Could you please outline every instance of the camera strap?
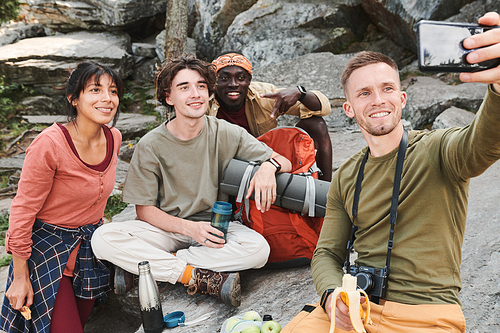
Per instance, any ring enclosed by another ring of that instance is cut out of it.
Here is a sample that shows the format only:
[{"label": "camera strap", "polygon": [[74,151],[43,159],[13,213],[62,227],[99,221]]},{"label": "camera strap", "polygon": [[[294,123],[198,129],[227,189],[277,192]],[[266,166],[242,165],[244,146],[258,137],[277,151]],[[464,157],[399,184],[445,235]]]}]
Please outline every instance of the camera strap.
[{"label": "camera strap", "polygon": [[[393,248],[394,241],[393,241],[395,225],[397,217],[398,200],[403,166],[405,156],[408,142],[408,132],[404,130],[403,136],[400,142],[395,173],[392,197],[390,213],[390,230],[386,262],[384,269],[384,277],[387,277],[390,273],[390,266],[391,252]],[[364,156],[359,169],[357,177],[352,210],[352,225],[350,238],[347,245],[347,253],[346,260],[344,264],[344,268],[346,272],[349,272],[350,260],[350,251],[352,250],[355,237],[355,232],[357,231],[358,227],[354,225],[354,221],[357,215],[358,211],[359,197],[361,189],[361,185],[364,174],[364,168],[370,151],[369,146]]]}]

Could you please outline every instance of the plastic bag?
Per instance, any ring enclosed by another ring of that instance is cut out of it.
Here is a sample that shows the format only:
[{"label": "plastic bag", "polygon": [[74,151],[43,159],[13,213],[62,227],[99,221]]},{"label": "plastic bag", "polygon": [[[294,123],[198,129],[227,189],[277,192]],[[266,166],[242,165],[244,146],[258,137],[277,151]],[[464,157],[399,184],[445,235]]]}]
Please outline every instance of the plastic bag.
[{"label": "plastic bag", "polygon": [[[259,328],[259,332],[264,322],[263,321],[243,320],[243,318],[244,314],[238,314],[240,315],[233,316],[223,322],[221,330],[220,333],[231,333],[240,332],[245,329],[250,327],[255,326]],[[235,317],[238,321],[233,320]],[[234,325],[233,322],[237,322]],[[230,327],[227,326],[232,326]]]}]

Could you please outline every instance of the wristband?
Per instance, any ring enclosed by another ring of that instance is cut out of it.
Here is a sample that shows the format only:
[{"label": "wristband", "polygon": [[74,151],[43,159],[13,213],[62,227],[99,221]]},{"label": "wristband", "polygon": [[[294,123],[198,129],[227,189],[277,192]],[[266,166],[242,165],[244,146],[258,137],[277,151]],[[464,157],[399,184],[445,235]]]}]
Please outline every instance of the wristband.
[{"label": "wristband", "polygon": [[281,165],[278,161],[273,158],[270,158],[264,162],[270,162],[275,168],[276,166],[276,169],[275,173],[278,173],[281,169]]},{"label": "wristband", "polygon": [[298,89],[301,94],[300,99],[299,97],[299,101],[302,101],[305,97],[307,92],[305,88],[304,87],[299,85],[300,86],[297,86]]},{"label": "wristband", "polygon": [[320,303],[321,307],[325,310],[326,301],[328,297],[335,289],[327,289],[323,294],[321,298]]}]

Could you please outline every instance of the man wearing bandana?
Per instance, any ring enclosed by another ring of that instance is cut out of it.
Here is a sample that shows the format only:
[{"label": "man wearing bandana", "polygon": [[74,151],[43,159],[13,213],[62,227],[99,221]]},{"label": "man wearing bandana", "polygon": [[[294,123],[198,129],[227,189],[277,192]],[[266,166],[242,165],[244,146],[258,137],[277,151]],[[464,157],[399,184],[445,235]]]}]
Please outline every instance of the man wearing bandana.
[{"label": "man wearing bandana", "polygon": [[217,77],[217,84],[215,93],[211,98],[207,114],[238,125],[244,128],[255,137],[259,136],[276,127],[278,117],[284,114],[300,116],[300,120],[295,126],[302,128],[313,138],[317,152],[316,158],[317,164],[321,171],[320,179],[330,181],[332,174],[332,146],[326,123],[322,117],[331,112],[330,104],[326,96],[318,91],[308,91],[302,86],[279,89],[270,83],[252,82],[252,66],[249,60],[241,54],[234,52],[229,52],[218,56],[212,63],[216,65]]}]

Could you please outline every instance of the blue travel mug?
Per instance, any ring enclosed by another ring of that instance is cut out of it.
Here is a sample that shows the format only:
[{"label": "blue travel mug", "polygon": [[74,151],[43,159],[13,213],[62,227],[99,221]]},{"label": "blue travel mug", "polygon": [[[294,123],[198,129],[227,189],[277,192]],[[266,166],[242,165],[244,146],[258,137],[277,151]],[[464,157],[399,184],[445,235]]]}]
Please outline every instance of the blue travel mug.
[{"label": "blue travel mug", "polygon": [[[228,228],[232,212],[232,205],[229,203],[220,201],[216,201],[212,207],[211,226],[223,232],[224,236],[220,237],[226,241]],[[216,235],[215,236],[219,237],[221,236]]]}]

